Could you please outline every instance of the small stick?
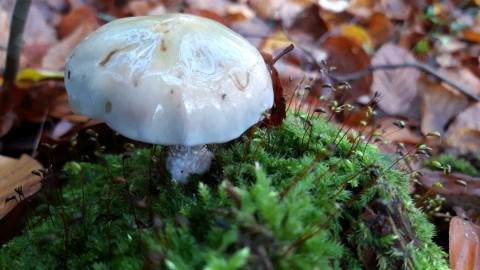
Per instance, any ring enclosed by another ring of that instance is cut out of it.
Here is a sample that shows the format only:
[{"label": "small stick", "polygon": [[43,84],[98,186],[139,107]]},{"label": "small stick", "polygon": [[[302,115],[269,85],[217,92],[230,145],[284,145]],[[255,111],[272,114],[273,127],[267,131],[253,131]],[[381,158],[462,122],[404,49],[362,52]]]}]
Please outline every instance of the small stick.
[{"label": "small stick", "polygon": [[424,72],[429,74],[442,81],[461,92],[468,98],[472,101],[480,101],[480,97],[473,95],[471,91],[465,88],[443,74],[437,71],[432,67],[424,63],[415,61],[398,64],[392,64],[371,66],[352,73],[346,74],[340,74],[334,75],[330,73],[327,75],[339,81],[343,81],[354,80],[365,76],[377,70],[391,69],[412,68],[420,69]]}]

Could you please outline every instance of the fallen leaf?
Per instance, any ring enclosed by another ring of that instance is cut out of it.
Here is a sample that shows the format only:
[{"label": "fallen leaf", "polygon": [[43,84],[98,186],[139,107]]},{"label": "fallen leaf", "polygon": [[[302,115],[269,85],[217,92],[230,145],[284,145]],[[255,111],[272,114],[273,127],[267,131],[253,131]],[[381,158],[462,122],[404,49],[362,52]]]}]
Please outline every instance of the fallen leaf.
[{"label": "fallen leaf", "polygon": [[59,37],[63,38],[67,36],[73,32],[78,28],[80,24],[92,24],[98,27],[97,16],[95,10],[89,6],[84,6],[78,8],[72,9],[67,15],[63,16],[58,26],[57,32]]},{"label": "fallen leaf", "polygon": [[472,270],[480,268],[480,227],[469,221],[456,217],[454,217],[450,222],[449,236],[450,266],[452,270]]},{"label": "fallen leaf", "polygon": [[[308,6],[312,4],[312,0],[254,0],[249,0],[248,3],[252,9],[260,18],[270,20],[280,20],[287,23],[293,19],[298,13],[302,11]],[[243,0],[238,2],[244,2]]]},{"label": "fallen leaf", "polygon": [[267,53],[272,55],[277,51],[285,48],[290,45],[292,41],[288,39],[287,35],[285,33],[282,29],[277,29],[279,30],[274,31],[269,37],[265,39],[260,47],[261,50]]},{"label": "fallen leaf", "polygon": [[227,8],[228,18],[233,21],[246,20],[250,20],[254,18],[255,17],[255,13],[250,7],[245,4],[237,4],[231,3]]},{"label": "fallen leaf", "polygon": [[262,20],[257,17],[255,17],[250,20],[232,21],[232,28],[233,30],[241,35],[256,47],[261,49],[261,44],[266,40],[267,40],[273,30],[273,26],[268,24],[263,20]]},{"label": "fallen leaf", "polygon": [[[443,197],[442,209],[448,211],[453,210],[457,215],[468,218],[478,224],[480,224],[480,178],[454,172],[446,174],[438,170],[422,169],[421,174],[418,178],[421,185],[417,187],[417,194],[425,194],[425,192],[429,192],[433,196],[439,195]],[[441,164],[445,166],[449,164]]]},{"label": "fallen leaf", "polygon": [[58,39],[57,40],[56,32],[52,25],[49,24],[46,19],[42,12],[40,7],[32,3],[30,7],[25,27],[25,31],[23,36],[25,45],[22,49],[22,54],[26,57],[27,61],[27,65],[30,67],[39,67],[40,65],[43,54],[52,46],[57,43]]},{"label": "fallen leaf", "polygon": [[[404,69],[376,70],[373,75],[373,80],[372,91],[375,92],[377,91],[381,93],[381,102],[378,104],[381,109],[390,115],[402,115],[409,116],[412,111],[412,106],[417,96],[417,80],[421,73],[415,68],[402,68]],[[392,65],[415,61],[414,56],[409,52],[401,47],[391,43],[385,43],[378,51],[372,59],[372,66],[383,65]]]},{"label": "fallen leaf", "polygon": [[375,49],[379,47],[386,42],[392,39],[395,30],[393,25],[391,21],[384,15],[386,14],[375,12],[369,19],[368,24],[367,31],[372,41],[372,44]]},{"label": "fallen leaf", "polygon": [[68,97],[66,92],[63,93],[53,97],[50,103],[48,114],[49,116],[57,119],[61,119],[71,114],[71,112],[68,101]]},{"label": "fallen leaf", "polygon": [[349,7],[347,8],[347,12],[361,18],[369,18],[372,14],[374,12],[374,8],[377,3],[377,0],[352,0],[350,3]]},{"label": "fallen leaf", "polygon": [[220,15],[207,9],[191,9],[189,8],[184,10],[185,13],[195,15],[202,17],[208,18],[209,19],[214,20],[228,27],[230,27],[230,21],[225,18],[224,15]]},{"label": "fallen leaf", "polygon": [[27,89],[18,89],[21,93],[20,102],[14,109],[15,112],[20,119],[35,122],[41,122],[45,121],[46,116],[55,98],[65,93],[63,81],[53,80],[44,80],[36,83]]},{"label": "fallen leaf", "polygon": [[478,78],[480,78],[480,59],[478,56],[466,55],[461,61],[462,65],[470,70]]},{"label": "fallen leaf", "polygon": [[224,0],[188,0],[184,2],[186,2],[186,6],[191,9],[194,10],[208,10],[218,15],[223,17],[227,15],[228,1]]},{"label": "fallen leaf", "polygon": [[467,107],[469,103],[467,98],[463,95],[455,91],[451,91],[438,82],[432,82],[428,80],[426,76],[422,76],[418,81],[418,88],[421,93],[422,98],[421,113],[422,111],[421,122],[421,130],[424,135],[431,131],[438,131],[443,136],[450,121]]},{"label": "fallen leaf", "polygon": [[472,30],[470,29],[466,29],[462,31],[462,33],[463,39],[469,41],[469,42],[473,42],[480,43],[480,33]]},{"label": "fallen leaf", "polygon": [[[342,74],[347,74],[364,69],[370,66],[370,56],[365,52],[363,48],[356,43],[353,39],[345,36],[330,36],[323,41],[320,46],[328,53],[327,66],[336,68],[333,74],[339,73]],[[372,81],[372,74],[368,74],[364,76],[350,81],[351,89],[344,93],[344,91],[338,91],[336,98],[342,97],[339,103],[349,99],[355,99],[358,97],[369,94]]]},{"label": "fallen leaf", "polygon": [[311,5],[295,16],[295,18],[290,22],[283,22],[284,27],[289,38],[294,41],[298,44],[311,45],[319,39],[326,33],[328,32],[330,27],[327,23],[320,15],[320,8],[316,5]]},{"label": "fallen leaf", "polygon": [[293,41],[297,48],[302,50],[309,55],[312,60],[317,64],[326,59],[327,55],[325,51],[316,44],[321,37],[329,31],[329,25],[320,15],[320,8],[316,5],[310,5],[301,12],[296,15],[292,20],[282,21],[283,27],[289,39]]},{"label": "fallen leaf", "polygon": [[127,6],[126,8],[132,16],[144,16],[148,15],[151,10],[155,7],[153,3],[149,1],[136,0],[134,1],[129,1]]},{"label": "fallen leaf", "polygon": [[17,76],[17,81],[26,80],[33,82],[36,82],[41,80],[50,79],[63,79],[64,75],[64,73],[62,72],[38,69],[24,68],[26,69],[21,70]]},{"label": "fallen leaf", "polygon": [[[41,179],[39,176],[31,174],[31,170],[44,168],[41,164],[27,155],[22,155],[20,159],[16,159],[4,156],[0,156],[0,220],[21,201],[24,200],[38,191],[41,187]],[[23,193],[22,196],[14,190],[20,186]]]},{"label": "fallen leaf", "polygon": [[[423,168],[421,177],[419,178],[421,183],[425,188],[429,189],[433,187],[435,183],[440,182],[443,188],[436,188],[435,192],[445,197],[450,203],[454,202],[461,205],[469,205],[479,210],[480,210],[480,204],[476,203],[463,203],[462,198],[471,202],[477,202],[480,198],[480,178],[453,172],[447,175],[440,171],[436,171]],[[458,184],[458,180],[464,181],[465,185]]]},{"label": "fallen leaf", "polygon": [[356,41],[359,46],[366,49],[368,51],[370,51],[373,47],[373,43],[370,37],[368,32],[362,27],[358,25],[354,24],[348,24],[340,26],[340,31],[341,35],[349,37]]},{"label": "fallen leaf", "polygon": [[396,20],[404,20],[408,19],[412,11],[411,5],[410,7],[407,2],[403,0],[381,0],[380,3],[381,10],[388,18]]},{"label": "fallen leaf", "polygon": [[471,154],[480,153],[480,130],[476,129],[473,129],[469,127],[463,127],[459,128],[454,130],[456,131],[448,132],[446,135],[445,145],[451,149],[448,149],[455,153],[459,152],[461,154],[466,154],[473,153]]},{"label": "fallen leaf", "polygon": [[44,69],[55,70],[61,70],[64,68],[65,60],[75,46],[91,33],[98,28],[98,24],[93,21],[89,21],[89,23],[83,23],[79,24],[77,28],[72,33],[50,48],[43,58],[42,61],[42,66]]},{"label": "fallen leaf", "polygon": [[465,154],[469,152],[474,153],[480,153],[480,121],[478,121],[478,115],[480,115],[480,103],[475,103],[469,107],[457,116],[449,127],[445,135],[445,144],[450,147],[457,149],[460,153]]},{"label": "fallen leaf", "polygon": [[[456,67],[454,68],[440,68],[439,71],[443,76],[447,77],[453,81],[454,81],[460,86],[464,88],[470,94],[474,96],[480,97],[480,80],[470,69],[461,67]],[[454,91],[459,91],[452,88],[448,85],[445,85]]]}]

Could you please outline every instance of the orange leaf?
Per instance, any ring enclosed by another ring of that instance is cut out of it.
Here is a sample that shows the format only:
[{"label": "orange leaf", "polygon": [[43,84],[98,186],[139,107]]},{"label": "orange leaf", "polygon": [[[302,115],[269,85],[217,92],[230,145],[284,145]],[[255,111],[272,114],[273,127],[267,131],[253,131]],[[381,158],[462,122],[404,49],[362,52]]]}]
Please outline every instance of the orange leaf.
[{"label": "orange leaf", "polygon": [[480,268],[480,227],[470,222],[457,217],[453,217],[450,223],[449,238],[450,266],[452,270],[471,270]]},{"label": "orange leaf", "polygon": [[463,31],[463,38],[468,41],[473,42],[480,43],[480,33],[472,30],[471,29],[467,29]]}]

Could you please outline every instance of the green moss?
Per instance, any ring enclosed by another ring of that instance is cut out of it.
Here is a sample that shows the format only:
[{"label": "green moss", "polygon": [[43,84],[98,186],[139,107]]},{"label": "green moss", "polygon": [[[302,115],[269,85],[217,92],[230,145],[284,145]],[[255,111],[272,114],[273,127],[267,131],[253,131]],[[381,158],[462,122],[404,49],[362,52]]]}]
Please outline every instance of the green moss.
[{"label": "green moss", "polygon": [[369,267],[384,269],[448,269],[445,253],[431,241],[435,229],[421,211],[415,208],[408,192],[408,180],[397,171],[388,169],[390,164],[382,158],[374,146],[361,144],[355,148],[347,139],[338,140],[338,129],[321,119],[312,119],[314,126],[307,125],[305,119],[290,114],[283,126],[269,131],[258,129],[251,139],[240,139],[214,148],[216,157],[212,169],[205,176],[192,176],[187,186],[170,181],[163,168],[164,150],[133,149],[131,155],[107,156],[102,164],[82,163],[70,163],[66,165],[66,185],[45,195],[45,203],[39,206],[30,223],[36,224],[0,249],[0,269],[53,269],[58,268],[87,269],[202,269],[359,269]]}]

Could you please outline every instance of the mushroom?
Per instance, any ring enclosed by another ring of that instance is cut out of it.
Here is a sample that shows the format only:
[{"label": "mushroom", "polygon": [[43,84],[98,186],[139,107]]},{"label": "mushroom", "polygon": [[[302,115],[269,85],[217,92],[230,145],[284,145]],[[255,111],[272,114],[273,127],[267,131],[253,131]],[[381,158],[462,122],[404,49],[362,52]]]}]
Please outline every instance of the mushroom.
[{"label": "mushroom", "polygon": [[208,171],[213,155],[204,145],[226,142],[236,138],[264,117],[264,113],[273,106],[273,93],[270,73],[257,49],[239,35],[221,24],[206,18],[184,14],[168,14],[160,16],[148,16],[119,19],[104,25],[76,46],[66,60],[65,80],[70,106],[72,111],[104,122],[117,132],[129,138],[147,143],[171,146],[166,166],[175,180],[185,183],[190,173],[202,174]]}]

